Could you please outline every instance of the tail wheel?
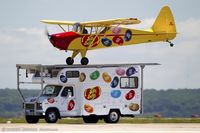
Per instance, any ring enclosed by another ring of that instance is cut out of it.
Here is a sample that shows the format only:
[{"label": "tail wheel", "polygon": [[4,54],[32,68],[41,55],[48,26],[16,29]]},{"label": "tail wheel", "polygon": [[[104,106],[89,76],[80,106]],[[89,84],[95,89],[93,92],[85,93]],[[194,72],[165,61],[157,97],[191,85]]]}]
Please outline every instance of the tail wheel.
[{"label": "tail wheel", "polygon": [[81,64],[83,65],[87,65],[89,63],[89,59],[87,57],[83,57],[81,60]]},{"label": "tail wheel", "polygon": [[170,47],[173,47],[175,45],[172,43],[170,43]]},{"label": "tail wheel", "polygon": [[97,123],[99,119],[98,116],[94,115],[90,116],[83,116],[83,121],[86,123]]},{"label": "tail wheel", "polygon": [[39,119],[39,117],[35,116],[26,116],[25,118],[28,124],[29,123],[31,124],[38,123]]},{"label": "tail wheel", "polygon": [[120,118],[120,114],[118,110],[111,110],[109,114],[108,115],[104,117],[104,121],[107,123],[117,123],[118,122]]},{"label": "tail wheel", "polygon": [[48,110],[45,114],[45,121],[48,123],[56,123],[58,119],[59,116],[57,111],[55,110]]},{"label": "tail wheel", "polygon": [[74,61],[75,60],[71,57],[69,57],[66,59],[66,63],[69,65],[73,65]]}]

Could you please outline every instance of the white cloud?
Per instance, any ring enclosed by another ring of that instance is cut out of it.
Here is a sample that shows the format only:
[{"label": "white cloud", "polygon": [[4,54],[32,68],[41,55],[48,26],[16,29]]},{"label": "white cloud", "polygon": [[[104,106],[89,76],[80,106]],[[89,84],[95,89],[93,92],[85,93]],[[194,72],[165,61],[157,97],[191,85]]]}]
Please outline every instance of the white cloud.
[{"label": "white cloud", "polygon": [[200,19],[192,18],[189,19],[183,22],[179,22],[177,26],[178,30],[178,32],[179,32],[181,36],[186,37],[188,39],[193,39],[191,40],[195,39],[199,39],[200,33]]}]

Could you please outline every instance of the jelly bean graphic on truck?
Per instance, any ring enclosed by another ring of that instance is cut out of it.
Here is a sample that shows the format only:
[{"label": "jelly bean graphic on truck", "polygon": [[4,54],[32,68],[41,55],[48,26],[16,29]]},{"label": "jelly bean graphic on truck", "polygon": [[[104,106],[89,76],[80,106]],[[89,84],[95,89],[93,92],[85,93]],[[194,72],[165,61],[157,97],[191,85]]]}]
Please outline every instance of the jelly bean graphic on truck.
[{"label": "jelly bean graphic on truck", "polygon": [[119,82],[119,78],[116,76],[115,76],[112,81],[110,86],[113,88],[117,87],[117,86]]},{"label": "jelly bean graphic on truck", "polygon": [[139,109],[139,105],[136,103],[130,103],[129,105],[129,109],[132,111],[138,111]]},{"label": "jelly bean graphic on truck", "polygon": [[106,83],[110,83],[112,79],[110,75],[106,72],[105,71],[102,75],[103,79]]},{"label": "jelly bean graphic on truck", "polygon": [[101,88],[98,86],[97,86],[93,88],[89,88],[85,90],[84,95],[85,99],[90,100],[94,100],[98,98],[101,94]]},{"label": "jelly bean graphic on truck", "polygon": [[118,76],[123,76],[125,74],[125,70],[122,68],[118,68],[114,71],[116,72]]},{"label": "jelly bean graphic on truck", "polygon": [[67,106],[68,111],[70,111],[74,109],[75,104],[74,100],[70,100],[68,104],[68,108]]},{"label": "jelly bean graphic on truck", "polygon": [[121,95],[121,91],[119,90],[112,90],[111,92],[111,96],[114,98],[119,98]]},{"label": "jelly bean graphic on truck", "polygon": [[134,90],[130,90],[125,96],[125,97],[127,100],[131,100],[135,95],[135,91]]},{"label": "jelly bean graphic on truck", "polygon": [[79,77],[79,81],[82,82],[84,82],[86,78],[86,77],[85,73],[81,72]]},{"label": "jelly bean graphic on truck", "polygon": [[135,75],[133,74],[137,73],[136,69],[133,67],[131,67],[127,69],[126,74],[128,76]]},{"label": "jelly bean graphic on truck", "polygon": [[87,104],[84,104],[84,108],[86,112],[91,113],[95,110],[94,109],[91,105]]},{"label": "jelly bean graphic on truck", "polygon": [[90,79],[95,80],[99,78],[100,74],[100,72],[96,70],[97,71],[92,72],[90,75]]}]

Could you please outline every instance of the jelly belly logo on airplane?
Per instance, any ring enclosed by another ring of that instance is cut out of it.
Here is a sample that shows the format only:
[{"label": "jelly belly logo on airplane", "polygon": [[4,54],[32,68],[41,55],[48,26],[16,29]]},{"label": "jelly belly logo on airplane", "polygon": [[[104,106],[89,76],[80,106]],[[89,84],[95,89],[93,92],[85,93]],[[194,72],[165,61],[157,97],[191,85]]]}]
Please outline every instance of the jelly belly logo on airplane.
[{"label": "jelly belly logo on airplane", "polygon": [[82,45],[86,47],[94,47],[98,45],[100,41],[99,37],[95,35],[87,35],[83,36],[83,37],[81,41]]},{"label": "jelly belly logo on airplane", "polygon": [[84,95],[85,99],[90,100],[94,100],[98,98],[100,96],[101,92],[101,88],[98,86],[97,86],[93,88],[89,88],[85,90]]}]

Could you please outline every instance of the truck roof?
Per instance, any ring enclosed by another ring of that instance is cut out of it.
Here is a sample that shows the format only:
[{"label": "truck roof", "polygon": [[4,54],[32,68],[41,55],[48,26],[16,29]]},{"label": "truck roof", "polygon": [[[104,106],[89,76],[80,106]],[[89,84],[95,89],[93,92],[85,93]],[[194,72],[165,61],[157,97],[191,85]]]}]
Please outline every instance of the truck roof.
[{"label": "truck roof", "polygon": [[124,66],[137,65],[142,67],[154,65],[161,65],[158,63],[130,63],[128,64],[98,64],[86,65],[82,65],[78,64],[72,65],[60,64],[50,65],[34,64],[16,64],[16,67],[22,69],[35,69],[40,70],[42,68],[51,69],[55,69],[70,68],[94,68],[109,67],[120,67]]}]

